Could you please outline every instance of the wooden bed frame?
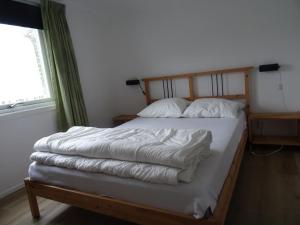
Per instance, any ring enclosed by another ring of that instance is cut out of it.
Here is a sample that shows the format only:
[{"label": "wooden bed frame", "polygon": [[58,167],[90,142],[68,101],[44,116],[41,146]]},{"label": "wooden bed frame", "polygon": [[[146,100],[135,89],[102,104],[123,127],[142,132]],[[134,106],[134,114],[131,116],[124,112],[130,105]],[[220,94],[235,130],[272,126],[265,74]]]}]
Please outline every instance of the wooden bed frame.
[{"label": "wooden bed frame", "polygon": [[[221,190],[216,208],[211,216],[207,218],[197,219],[191,216],[184,214],[133,203],[113,198],[106,197],[58,186],[31,180],[30,178],[25,178],[24,180],[29,202],[31,211],[33,218],[38,219],[40,216],[37,200],[38,196],[68,204],[85,209],[106,215],[125,220],[140,224],[151,225],[220,225],[224,224],[232,195],[235,185],[248,136],[247,128],[245,129],[236,151],[235,155],[228,174]],[[214,94],[214,88],[212,88],[212,95],[216,98],[239,99],[245,99],[246,105],[246,112],[249,112],[249,77],[252,67],[237,68],[218,70],[195,73],[159,77],[147,78],[143,80],[145,85],[146,99],[148,104],[154,101],[151,97],[149,86],[149,82],[159,80],[168,82],[174,79],[189,79],[189,90],[190,96],[185,98],[192,100],[200,97],[194,95],[194,89],[193,78],[199,76],[210,76],[213,84],[213,74],[216,78],[216,82],[218,82],[218,75],[221,76],[234,73],[239,74],[243,73],[245,84],[244,93],[240,95],[224,95],[222,86],[222,94]]]}]

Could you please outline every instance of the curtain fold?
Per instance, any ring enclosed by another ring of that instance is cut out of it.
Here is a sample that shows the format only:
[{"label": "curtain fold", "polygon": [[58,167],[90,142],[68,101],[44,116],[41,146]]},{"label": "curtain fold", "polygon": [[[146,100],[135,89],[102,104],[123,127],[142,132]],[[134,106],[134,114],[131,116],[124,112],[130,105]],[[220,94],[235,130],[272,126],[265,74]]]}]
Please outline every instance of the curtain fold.
[{"label": "curtain fold", "polygon": [[88,120],[85,106],[80,82],[78,70],[70,33],[65,14],[65,6],[62,4],[47,0],[41,0],[41,7],[47,56],[50,69],[50,75],[57,112],[58,130],[63,131],[74,125],[83,126],[88,126]]}]

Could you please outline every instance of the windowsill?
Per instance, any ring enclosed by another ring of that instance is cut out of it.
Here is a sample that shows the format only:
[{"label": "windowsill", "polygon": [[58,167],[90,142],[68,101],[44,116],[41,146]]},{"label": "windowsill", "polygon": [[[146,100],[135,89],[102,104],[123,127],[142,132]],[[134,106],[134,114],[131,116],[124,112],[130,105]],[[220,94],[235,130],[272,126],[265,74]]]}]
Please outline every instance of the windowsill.
[{"label": "windowsill", "polygon": [[55,109],[55,104],[52,100],[51,102],[47,102],[36,104],[22,106],[14,107],[16,108],[6,109],[0,110],[0,120],[5,119],[5,120],[19,117],[23,117],[27,115],[30,115],[45,112],[54,111]]}]

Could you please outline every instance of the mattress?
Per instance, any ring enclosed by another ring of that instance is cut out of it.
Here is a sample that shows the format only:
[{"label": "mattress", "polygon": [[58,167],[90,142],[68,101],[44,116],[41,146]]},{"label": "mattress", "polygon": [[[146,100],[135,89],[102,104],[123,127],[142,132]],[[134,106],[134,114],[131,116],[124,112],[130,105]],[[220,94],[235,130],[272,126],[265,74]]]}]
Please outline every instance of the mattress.
[{"label": "mattress", "polygon": [[122,125],[119,127],[126,128],[198,128],[211,130],[213,135],[213,141],[211,145],[211,153],[210,157],[200,162],[194,180],[190,183],[181,183],[175,186],[160,184],[154,184],[132,179],[123,178],[96,173],[92,173],[73,170],[51,166],[41,165],[34,162],[29,166],[29,175],[31,179],[78,190],[119,199],[131,202],[182,213],[192,215],[196,218],[202,218],[209,209],[213,211],[217,203],[218,197],[229,170],[239,142],[246,125],[245,114],[241,113],[238,118],[234,119],[228,118],[137,118]]}]

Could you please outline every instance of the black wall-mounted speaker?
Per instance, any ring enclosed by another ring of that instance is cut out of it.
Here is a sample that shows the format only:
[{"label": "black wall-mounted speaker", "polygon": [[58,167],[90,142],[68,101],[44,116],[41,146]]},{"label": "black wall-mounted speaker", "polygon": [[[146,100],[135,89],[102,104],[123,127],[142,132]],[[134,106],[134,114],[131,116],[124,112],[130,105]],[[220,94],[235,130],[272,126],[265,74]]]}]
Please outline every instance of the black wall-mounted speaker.
[{"label": "black wall-mounted speaker", "polygon": [[278,71],[278,70],[280,67],[280,65],[276,63],[277,64],[268,64],[260,65],[259,68],[259,72],[265,72]]},{"label": "black wall-mounted speaker", "polygon": [[139,85],[140,83],[141,82],[137,79],[133,79],[131,80],[126,80],[126,85]]}]

